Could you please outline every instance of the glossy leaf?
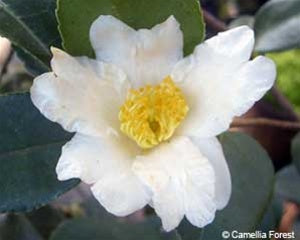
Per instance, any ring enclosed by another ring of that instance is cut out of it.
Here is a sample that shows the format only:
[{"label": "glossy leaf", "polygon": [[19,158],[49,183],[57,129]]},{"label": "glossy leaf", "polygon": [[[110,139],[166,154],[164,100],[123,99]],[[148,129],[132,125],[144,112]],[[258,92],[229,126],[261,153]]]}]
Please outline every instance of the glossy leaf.
[{"label": "glossy leaf", "polygon": [[274,195],[272,200],[267,210],[259,227],[257,228],[263,232],[268,232],[271,230],[278,229],[281,219],[283,211],[283,203],[281,199],[275,195]]},{"label": "glossy leaf", "polygon": [[99,0],[58,0],[58,9],[57,13],[61,35],[63,39],[63,45],[68,52],[73,55],[86,55],[91,57],[94,55],[89,39],[89,30],[93,21],[101,15],[112,15],[120,19],[135,29],[144,28],[150,28],[157,24],[162,22],[167,19],[170,15],[174,15],[179,22],[184,33],[184,41],[185,43],[184,50],[186,54],[191,53],[196,45],[200,43],[204,38],[204,24],[198,0],[151,0]]},{"label": "glossy leaf", "polygon": [[254,17],[249,15],[242,15],[235,19],[230,22],[229,27],[229,28],[233,28],[238,27],[244,25],[246,25],[253,29],[254,27]]},{"label": "glossy leaf", "polygon": [[254,140],[248,136],[240,133],[225,133],[220,138],[230,170],[232,179],[232,195],[229,204],[224,210],[217,212],[216,217],[213,223],[204,228],[204,232],[202,240],[222,239],[221,235],[222,231],[230,231],[237,230],[240,232],[249,232],[256,230],[260,223],[270,203],[274,184],[274,172],[272,163],[265,150]]},{"label": "glossy leaf", "polygon": [[57,24],[55,16],[56,0],[31,0],[24,3],[23,1],[3,0],[0,3],[0,35],[4,36],[10,39],[22,52],[21,58],[27,63],[35,66],[34,71],[40,73],[49,70],[49,64],[51,57],[49,46],[53,45],[60,46],[61,40],[57,28]]},{"label": "glossy leaf", "polygon": [[276,195],[284,199],[296,202],[300,205],[300,175],[299,173],[294,165],[289,165],[278,172],[276,176],[276,180],[275,191]]},{"label": "glossy leaf", "polygon": [[176,229],[178,233],[180,236],[181,240],[201,240],[201,236],[203,235],[204,231],[204,229],[199,229],[199,228],[192,225],[190,223],[185,217],[181,222],[178,228]]},{"label": "glossy leaf", "polygon": [[78,181],[74,180],[63,182],[58,181],[55,171],[55,167],[61,151],[62,146],[72,135],[62,130],[60,126],[45,119],[32,104],[28,93],[23,93],[3,96],[0,96],[0,110],[1,114],[0,123],[0,160],[1,164],[0,173],[0,212],[17,211],[27,211],[45,204],[77,185]]},{"label": "glossy leaf", "polygon": [[300,0],[270,0],[259,10],[256,16],[254,26],[256,34],[256,45],[255,50],[259,52],[268,52],[291,49],[300,47],[300,4]]},{"label": "glossy leaf", "polygon": [[40,61],[37,61],[34,56],[33,56],[29,53],[14,45],[13,44],[13,48],[17,55],[22,61],[24,64],[27,71],[33,76],[37,76],[50,71],[49,67],[48,65],[50,61],[49,61],[47,65]]}]

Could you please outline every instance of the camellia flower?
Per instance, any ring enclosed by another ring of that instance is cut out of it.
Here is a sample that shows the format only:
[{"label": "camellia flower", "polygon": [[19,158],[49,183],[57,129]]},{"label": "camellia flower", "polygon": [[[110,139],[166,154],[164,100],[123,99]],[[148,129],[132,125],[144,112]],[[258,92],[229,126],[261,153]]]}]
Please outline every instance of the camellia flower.
[{"label": "camellia flower", "polygon": [[100,16],[92,25],[90,31],[90,39],[96,54],[96,61],[85,57],[73,57],[58,49],[52,48],[53,57],[51,64],[53,72],[44,74],[36,78],[31,89],[31,98],[36,107],[49,119],[62,125],[65,130],[76,133],[72,140],[64,146],[56,169],[59,181],[78,177],[84,182],[90,184],[94,196],[108,211],[118,216],[125,216],[139,210],[149,203],[162,220],[163,227],[167,232],[177,227],[184,216],[195,226],[202,227],[213,221],[216,210],[224,208],[228,203],[231,193],[231,182],[230,173],[220,143],[215,136],[228,129],[233,117],[244,113],[272,87],[276,73],[273,61],[261,56],[249,61],[254,43],[254,34],[250,28],[243,26],[221,33],[197,46],[190,56],[183,58],[183,37],[179,24],[173,16],[151,29],[141,29],[137,31],[112,16]]}]

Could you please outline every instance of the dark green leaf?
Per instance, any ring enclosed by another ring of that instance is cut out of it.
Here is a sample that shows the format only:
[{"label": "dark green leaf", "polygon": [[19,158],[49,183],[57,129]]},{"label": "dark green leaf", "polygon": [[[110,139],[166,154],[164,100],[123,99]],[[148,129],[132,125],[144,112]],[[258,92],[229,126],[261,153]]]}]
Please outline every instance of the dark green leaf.
[{"label": "dark green leaf", "polygon": [[0,222],[0,240],[42,240],[42,238],[40,235],[27,219],[25,216],[21,215],[9,214],[10,215],[3,216],[1,217]]},{"label": "dark green leaf", "polygon": [[167,19],[170,15],[174,15],[181,25],[184,35],[185,46],[184,50],[186,54],[191,53],[196,45],[200,43],[204,37],[204,24],[198,0],[125,0],[58,0],[58,11],[57,13],[61,35],[63,39],[63,45],[68,52],[73,55],[80,55],[93,56],[93,51],[89,39],[89,30],[92,23],[95,19],[101,15],[112,15],[120,19],[135,29],[144,28],[149,28]]},{"label": "dark green leaf", "polygon": [[284,198],[284,199],[300,203],[300,175],[295,166],[294,165],[290,165],[282,169],[277,173],[276,178],[275,192],[277,196]]},{"label": "dark green leaf", "polygon": [[55,167],[60,154],[62,146],[72,135],[62,130],[60,126],[45,119],[32,104],[28,93],[22,94],[16,94],[0,96],[0,110],[1,114],[0,123],[0,160],[1,164],[0,173],[0,212],[15,211],[25,211],[45,204],[77,185],[78,181],[74,180],[63,182],[58,181],[55,172]]},{"label": "dark green leaf", "polygon": [[18,57],[24,62],[25,66],[25,67],[31,75],[36,76],[40,75],[46,72],[49,72],[49,67],[40,61],[36,61],[36,59],[30,54],[18,47],[14,46],[13,47]]},{"label": "dark green leaf", "polygon": [[300,174],[300,132],[299,135],[298,133],[294,139],[293,138],[292,145],[292,154],[293,162],[297,168]]},{"label": "dark green leaf", "polygon": [[[7,37],[24,52],[21,57],[22,59],[27,60],[28,58],[41,68],[39,71],[45,71],[45,69],[49,69],[49,63],[51,56],[49,49],[50,45],[60,46],[60,42],[61,42],[59,34],[57,30],[57,23],[55,17],[56,0],[30,0],[25,3],[21,0],[13,1],[15,0],[2,0],[0,3],[0,35]],[[23,57],[25,53],[28,56]]]},{"label": "dark green leaf", "polygon": [[137,239],[150,240],[179,240],[178,236],[175,232],[167,233],[161,231],[159,225],[160,227],[160,221],[158,221],[151,219],[147,221],[139,223],[132,223],[120,222],[116,220],[104,220],[89,218],[84,218],[80,219],[77,219],[63,223],[52,235],[51,240],[87,240],[131,240]]},{"label": "dark green leaf", "polygon": [[203,229],[200,229],[190,224],[187,220],[188,219],[183,219],[180,224],[178,228],[177,227],[177,232],[178,232],[182,240],[200,240],[200,238],[203,233]]},{"label": "dark green leaf", "polygon": [[269,52],[289,49],[296,48],[300,47],[300,29],[299,25],[300,19],[300,0],[270,0],[259,10],[255,18],[256,44],[255,50],[259,52]]},{"label": "dark green leaf", "polygon": [[225,133],[220,138],[230,170],[232,179],[232,195],[228,206],[223,210],[217,213],[216,217],[213,223],[204,228],[204,232],[202,240],[222,239],[221,235],[222,231],[230,231],[237,230],[240,232],[248,232],[256,230],[262,219],[271,199],[274,182],[274,172],[272,163],[265,150],[254,140],[246,135],[239,133]]}]

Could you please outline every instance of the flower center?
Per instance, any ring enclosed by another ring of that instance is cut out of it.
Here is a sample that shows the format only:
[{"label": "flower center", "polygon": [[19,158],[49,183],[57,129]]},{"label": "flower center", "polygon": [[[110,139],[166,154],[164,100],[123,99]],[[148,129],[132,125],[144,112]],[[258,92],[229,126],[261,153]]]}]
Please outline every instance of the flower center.
[{"label": "flower center", "polygon": [[163,141],[168,140],[185,117],[189,109],[182,93],[180,89],[176,87],[176,86],[169,75],[159,84],[155,86],[146,85],[145,87],[137,90],[131,89],[125,102],[122,106],[119,113],[119,119],[121,124],[120,128],[122,132],[132,139],[136,141],[139,146],[146,149],[151,148]]}]

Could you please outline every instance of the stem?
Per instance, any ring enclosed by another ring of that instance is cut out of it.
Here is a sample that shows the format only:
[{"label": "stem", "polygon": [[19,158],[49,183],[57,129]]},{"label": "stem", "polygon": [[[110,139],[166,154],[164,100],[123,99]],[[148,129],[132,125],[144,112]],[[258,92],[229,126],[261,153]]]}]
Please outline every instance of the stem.
[{"label": "stem", "polygon": [[300,131],[300,122],[285,121],[281,120],[277,120],[265,118],[237,118],[232,122],[231,127],[252,127],[250,126],[257,127],[273,127],[285,129],[295,130]]},{"label": "stem", "polygon": [[271,93],[281,107],[289,114],[291,118],[298,121],[299,120],[299,116],[295,113],[291,104],[284,95],[280,92],[276,86],[273,86],[272,90],[271,88]]},{"label": "stem", "polygon": [[217,31],[223,31],[227,30],[226,24],[222,21],[218,19],[210,13],[208,11],[204,10],[203,11],[203,16],[205,20],[205,21],[207,24],[208,25],[212,28]]}]

